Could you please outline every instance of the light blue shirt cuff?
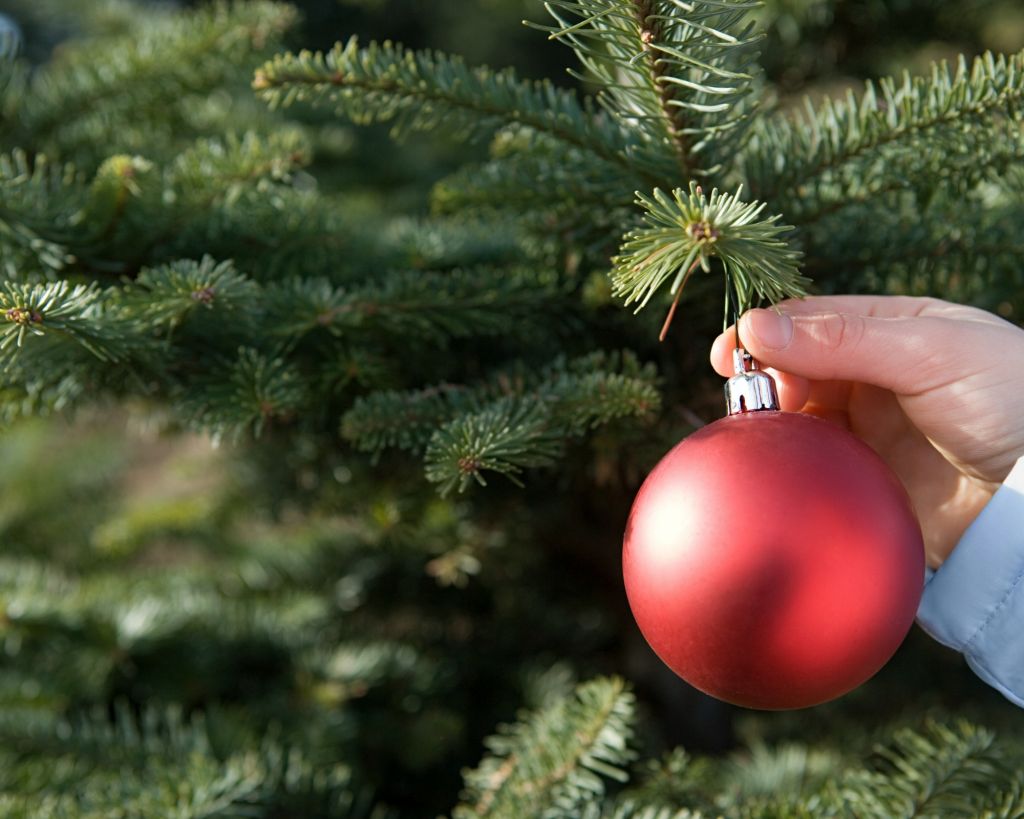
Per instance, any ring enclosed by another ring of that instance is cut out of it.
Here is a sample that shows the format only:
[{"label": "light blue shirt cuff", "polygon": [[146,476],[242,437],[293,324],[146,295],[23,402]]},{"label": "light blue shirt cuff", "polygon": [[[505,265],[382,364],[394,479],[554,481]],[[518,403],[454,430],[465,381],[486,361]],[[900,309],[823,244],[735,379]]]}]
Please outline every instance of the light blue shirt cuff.
[{"label": "light blue shirt cuff", "polygon": [[1018,706],[1024,707],[1024,460],[1024,456],[1017,462],[1004,482],[965,533],[950,556],[937,571],[928,573],[921,603],[917,615],[918,623],[938,641],[963,653],[970,667],[982,678]]}]

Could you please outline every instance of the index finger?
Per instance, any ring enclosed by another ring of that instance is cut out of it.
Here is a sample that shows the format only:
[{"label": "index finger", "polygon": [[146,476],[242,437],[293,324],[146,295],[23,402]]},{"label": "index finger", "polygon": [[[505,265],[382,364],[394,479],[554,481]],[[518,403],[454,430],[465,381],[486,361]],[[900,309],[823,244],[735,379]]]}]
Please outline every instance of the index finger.
[{"label": "index finger", "polygon": [[[824,313],[840,313],[882,318],[934,316],[980,319],[987,317],[1000,321],[996,317],[984,311],[930,297],[870,295],[829,295],[825,296],[810,296],[800,299],[787,299],[778,303],[772,308],[791,315],[812,315]],[[736,331],[733,323],[713,343],[710,358],[715,371],[726,378],[733,374],[732,351],[736,345]]]}]

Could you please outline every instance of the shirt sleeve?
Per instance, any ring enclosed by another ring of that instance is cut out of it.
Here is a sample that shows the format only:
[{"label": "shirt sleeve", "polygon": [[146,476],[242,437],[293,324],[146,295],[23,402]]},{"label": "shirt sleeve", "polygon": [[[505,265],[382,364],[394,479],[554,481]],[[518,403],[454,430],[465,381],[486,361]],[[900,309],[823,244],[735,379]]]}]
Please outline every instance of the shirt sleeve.
[{"label": "shirt sleeve", "polygon": [[1024,460],[1024,456],[1017,462],[1004,482],[965,533],[950,556],[937,571],[926,573],[926,582],[917,616],[919,624],[938,641],[964,654],[968,664],[980,677],[1017,705],[1024,708]]}]

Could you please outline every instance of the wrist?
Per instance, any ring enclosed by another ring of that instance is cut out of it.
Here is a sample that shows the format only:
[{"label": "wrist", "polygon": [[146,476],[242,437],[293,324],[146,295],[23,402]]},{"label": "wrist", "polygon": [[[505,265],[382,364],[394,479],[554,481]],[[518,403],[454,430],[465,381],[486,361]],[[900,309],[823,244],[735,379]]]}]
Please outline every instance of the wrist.
[{"label": "wrist", "polygon": [[[960,475],[960,485],[952,497],[944,500],[938,508],[922,511],[921,520],[925,535],[926,563],[930,569],[938,569],[950,556],[962,540],[966,532],[992,500],[1001,483],[986,481],[966,475]],[[928,526],[926,521],[940,519],[941,523],[933,527]]]}]

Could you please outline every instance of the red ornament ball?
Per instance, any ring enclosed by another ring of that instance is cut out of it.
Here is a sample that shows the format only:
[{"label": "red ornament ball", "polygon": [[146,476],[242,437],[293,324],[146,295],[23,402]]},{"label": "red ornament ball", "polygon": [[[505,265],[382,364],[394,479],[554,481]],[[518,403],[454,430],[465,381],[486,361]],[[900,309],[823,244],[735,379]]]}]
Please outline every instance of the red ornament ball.
[{"label": "red ornament ball", "polygon": [[794,709],[820,704],[844,694],[873,676],[893,655],[914,621],[925,579],[922,535],[905,488],[871,447],[833,423],[809,414],[770,410],[729,415],[697,431],[672,449],[650,473],[635,499],[624,537],[623,570],[629,605],[644,636],[661,659],[687,682],[718,699],[754,709]]}]

